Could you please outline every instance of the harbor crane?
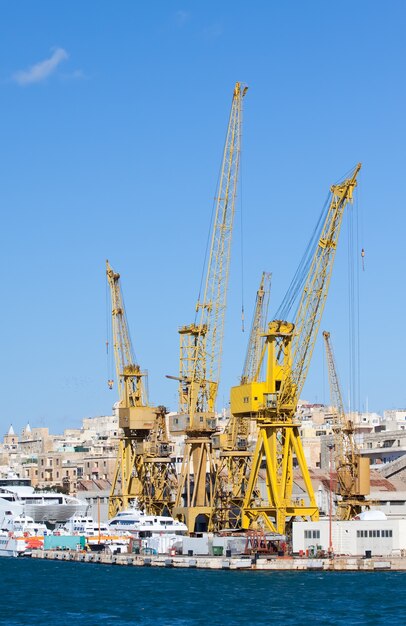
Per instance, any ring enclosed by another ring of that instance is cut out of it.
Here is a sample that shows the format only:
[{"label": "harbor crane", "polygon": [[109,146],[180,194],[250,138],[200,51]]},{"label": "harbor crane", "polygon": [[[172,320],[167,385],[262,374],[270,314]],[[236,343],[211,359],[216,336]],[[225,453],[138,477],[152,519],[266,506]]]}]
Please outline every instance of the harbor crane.
[{"label": "harbor crane", "polygon": [[196,314],[194,323],[180,328],[179,410],[176,419],[179,426],[177,431],[185,433],[184,454],[173,515],[184,520],[190,532],[206,529],[213,505],[213,480],[216,462],[212,447],[211,435],[216,432],[215,406],[220,374],[231,244],[241,147],[242,103],[248,88],[237,81],[234,90],[215,205],[214,219],[203,294],[196,304]]},{"label": "harbor crane", "polygon": [[[318,510],[299,432],[300,423],[295,419],[297,403],[305,381],[320,324],[329,286],[345,206],[352,200],[357,176],[362,164],[358,164],[350,176],[342,182],[331,187],[325,217],[320,220],[322,227],[316,230],[315,249],[309,251],[305,258],[303,276],[297,275],[287,295],[286,302],[291,304],[302,283],[301,297],[294,323],[285,321],[282,316],[268,323],[261,360],[265,367],[265,380],[258,379],[232,388],[231,393],[231,414],[253,418],[257,422],[258,434],[249,480],[242,507],[242,528],[259,525],[269,531],[285,534],[288,524],[294,517],[309,518],[314,521],[318,519]],[[304,484],[304,495],[300,498],[293,496],[293,471],[294,465],[300,471]]]},{"label": "harbor crane", "polygon": [[359,514],[367,504],[366,497],[370,492],[370,470],[369,459],[361,457],[354,436],[354,423],[350,416],[346,416],[332,345],[329,332],[323,330],[323,336],[325,347],[329,380],[331,401],[333,412],[333,454],[337,476],[337,491],[341,498],[337,503],[337,519],[342,520],[349,520]]},{"label": "harbor crane", "polygon": [[[214,490],[214,504],[209,527],[216,532],[223,530],[239,528],[241,523],[241,509],[251,469],[252,452],[249,448],[249,438],[252,420],[243,415],[235,415],[231,414],[224,433],[212,435],[214,449],[219,449],[219,453]],[[241,380],[241,384],[247,384],[257,379],[260,362],[268,311],[271,281],[271,274],[263,271],[259,288],[257,292],[253,317]]]},{"label": "harbor crane", "polygon": [[120,284],[120,275],[114,271],[106,260],[106,273],[111,292],[112,314],[112,331],[117,383],[119,392],[118,413],[119,425],[123,434],[119,439],[116,464],[109,501],[109,517],[113,517],[120,511],[137,501],[138,506],[148,514],[160,515],[170,510],[173,504],[173,494],[177,487],[175,465],[172,458],[166,424],[166,408],[161,406],[155,408],[149,404],[146,387],[144,380],[146,373],[142,371],[136,361],[130,336]]}]

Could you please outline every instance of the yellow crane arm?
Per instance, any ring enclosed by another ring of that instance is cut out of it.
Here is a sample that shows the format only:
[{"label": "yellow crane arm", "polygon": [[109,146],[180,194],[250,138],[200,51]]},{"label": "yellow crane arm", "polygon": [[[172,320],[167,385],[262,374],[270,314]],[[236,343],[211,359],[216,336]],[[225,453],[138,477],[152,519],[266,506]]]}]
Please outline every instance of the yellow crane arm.
[{"label": "yellow crane arm", "polygon": [[356,187],[356,178],[362,166],[359,162],[350,176],[341,183],[330,187],[331,198],[328,210],[302,293],[296,318],[291,350],[292,360],[292,367],[283,382],[278,399],[280,410],[291,409],[296,405],[304,384],[316,340],[327,295],[345,206],[352,200],[354,188]]},{"label": "yellow crane arm", "polygon": [[241,384],[245,384],[258,379],[261,360],[262,349],[264,342],[264,334],[266,329],[272,273],[263,272],[261,280],[260,286],[257,292],[254,312],[244,365],[243,372],[241,378]]},{"label": "yellow crane arm", "polygon": [[333,413],[333,431],[335,467],[338,481],[338,491],[343,498],[339,503],[338,518],[343,519],[348,519],[360,512],[365,504],[365,496],[369,494],[370,488],[369,458],[361,458],[354,436],[354,424],[351,418],[346,416],[329,331],[323,331],[328,370],[331,401]]},{"label": "yellow crane arm", "polygon": [[338,465],[342,464],[344,458],[353,460],[355,452],[355,448],[353,439],[346,430],[346,418],[343,400],[331,342],[329,332],[323,330],[323,336],[325,347],[329,381],[331,402],[332,408],[334,412],[333,428],[336,465],[336,470]]},{"label": "yellow crane arm", "polygon": [[179,402],[179,412],[189,414],[191,424],[196,412],[214,411],[215,402],[220,373],[230,256],[232,232],[236,197],[241,145],[242,101],[248,88],[237,81],[233,93],[232,104],[224,150],[218,189],[216,196],[214,220],[203,297],[196,303],[196,322],[180,329],[181,343]]},{"label": "yellow crane arm", "polygon": [[146,390],[143,380],[145,373],[141,372],[140,367],[136,362],[128,327],[125,309],[120,284],[120,274],[113,271],[107,259],[106,264],[106,273],[108,282],[110,287],[112,310],[112,331],[115,362],[117,382],[120,402],[128,406],[148,406],[148,401]]}]

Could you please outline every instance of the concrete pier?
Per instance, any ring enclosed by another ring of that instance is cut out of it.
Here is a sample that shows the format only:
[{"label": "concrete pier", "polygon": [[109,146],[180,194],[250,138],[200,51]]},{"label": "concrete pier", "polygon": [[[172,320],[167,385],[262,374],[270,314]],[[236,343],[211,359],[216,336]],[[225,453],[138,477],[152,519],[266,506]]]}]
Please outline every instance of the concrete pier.
[{"label": "concrete pier", "polygon": [[283,557],[266,557],[256,558],[248,556],[230,557],[174,556],[160,555],[146,556],[131,554],[90,553],[86,552],[49,550],[45,551],[32,551],[32,558],[36,558],[52,560],[127,566],[203,569],[230,570],[242,570],[261,571],[265,570],[280,571],[290,570],[315,571],[406,571],[406,557],[374,557],[370,558],[356,557],[341,557],[315,559],[309,558]]}]

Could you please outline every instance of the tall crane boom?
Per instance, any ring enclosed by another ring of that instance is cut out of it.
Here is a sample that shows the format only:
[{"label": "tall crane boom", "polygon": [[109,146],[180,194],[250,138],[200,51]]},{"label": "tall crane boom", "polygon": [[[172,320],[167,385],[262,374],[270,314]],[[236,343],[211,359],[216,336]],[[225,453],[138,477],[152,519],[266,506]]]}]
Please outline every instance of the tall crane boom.
[{"label": "tall crane boom", "polygon": [[171,451],[167,434],[165,417],[166,411],[165,407],[153,407],[149,405],[146,388],[144,381],[145,375],[136,361],[131,341],[120,283],[120,275],[114,271],[106,260],[106,272],[111,294],[112,316],[112,330],[117,382],[119,391],[118,416],[123,435],[120,436],[115,470],[109,501],[109,516],[112,517],[135,501],[149,514],[161,514],[168,511],[173,504],[173,492],[177,485],[175,465],[170,456]]},{"label": "tall crane boom", "polygon": [[[256,419],[259,428],[257,444],[254,454],[251,473],[243,505],[242,524],[245,528],[260,519],[268,529],[282,533],[286,531],[286,522],[297,516],[317,519],[318,511],[299,433],[299,424],[294,418],[298,400],[307,374],[326,299],[345,205],[352,200],[357,175],[362,165],[358,164],[351,176],[342,183],[331,187],[331,196],[328,208],[304,284],[295,323],[277,319],[269,323],[263,357],[266,367],[265,381],[256,381],[231,389],[231,410],[233,414],[247,415]],[[306,496],[300,500],[292,497],[294,460],[303,477]],[[265,457],[266,467],[265,485],[261,497],[257,498],[260,488],[258,481],[259,471]]]},{"label": "tall crane boom", "polygon": [[352,200],[358,174],[361,168],[360,162],[355,168],[351,176],[340,184],[332,185],[330,189],[331,197],[327,214],[302,293],[298,310],[295,321],[295,331],[292,338],[292,366],[284,379],[278,399],[280,409],[295,407],[302,390],[307,374],[318,332],[328,292],[345,206]]},{"label": "tall crane boom", "polygon": [[119,392],[119,399],[121,404],[129,406],[146,406],[148,403],[146,388],[143,381],[145,373],[141,372],[139,365],[137,364],[129,332],[126,314],[120,284],[120,274],[113,271],[107,259],[106,264],[106,273],[111,293],[112,315],[112,331],[117,383]]},{"label": "tall crane boom", "polygon": [[266,328],[266,323],[268,311],[270,293],[271,279],[272,275],[267,272],[263,272],[260,285],[257,293],[254,313],[242,376],[241,377],[241,384],[251,382],[257,378],[258,374],[258,368],[261,361],[261,354],[264,341],[263,339]]},{"label": "tall crane boom", "polygon": [[248,88],[236,83],[234,91],[216,198],[214,219],[203,296],[196,304],[196,318],[194,323],[180,329],[181,347],[180,369],[179,412],[188,414],[192,426],[196,413],[214,412],[215,403],[220,374],[230,257],[232,231],[234,218],[241,145],[242,101]]},{"label": "tall crane boom", "polygon": [[202,298],[197,301],[195,323],[180,328],[179,414],[185,416],[185,450],[178,493],[174,510],[177,515],[184,518],[190,531],[194,530],[199,514],[207,521],[212,508],[212,484],[206,485],[206,472],[209,465],[209,474],[214,471],[215,460],[212,454],[210,436],[215,430],[215,406],[220,374],[232,234],[240,157],[241,143],[242,101],[248,88],[237,82],[234,89],[215,207],[210,249]]},{"label": "tall crane boom", "polygon": [[337,517],[342,520],[349,520],[362,512],[362,508],[366,505],[365,496],[370,494],[369,459],[361,457],[354,438],[354,424],[351,418],[347,418],[345,410],[329,332],[323,331],[329,379],[331,401],[333,412],[333,432],[335,468],[337,475],[338,493],[341,497],[337,504]]}]

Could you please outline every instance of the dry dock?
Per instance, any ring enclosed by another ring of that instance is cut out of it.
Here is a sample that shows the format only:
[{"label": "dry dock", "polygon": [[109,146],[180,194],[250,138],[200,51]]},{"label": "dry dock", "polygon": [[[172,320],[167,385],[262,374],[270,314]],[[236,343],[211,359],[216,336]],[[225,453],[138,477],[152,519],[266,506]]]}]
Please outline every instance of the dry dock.
[{"label": "dry dock", "polygon": [[309,558],[281,557],[269,558],[239,557],[223,558],[225,557],[181,556],[169,557],[164,555],[144,556],[128,554],[88,553],[73,551],[53,551],[33,551],[32,558],[36,558],[63,561],[70,561],[110,565],[177,568],[224,570],[244,570],[257,571],[261,570],[284,571],[290,570],[313,571],[317,570],[332,571],[406,571],[406,557],[374,557],[370,558],[354,557],[341,557],[313,559]]}]

